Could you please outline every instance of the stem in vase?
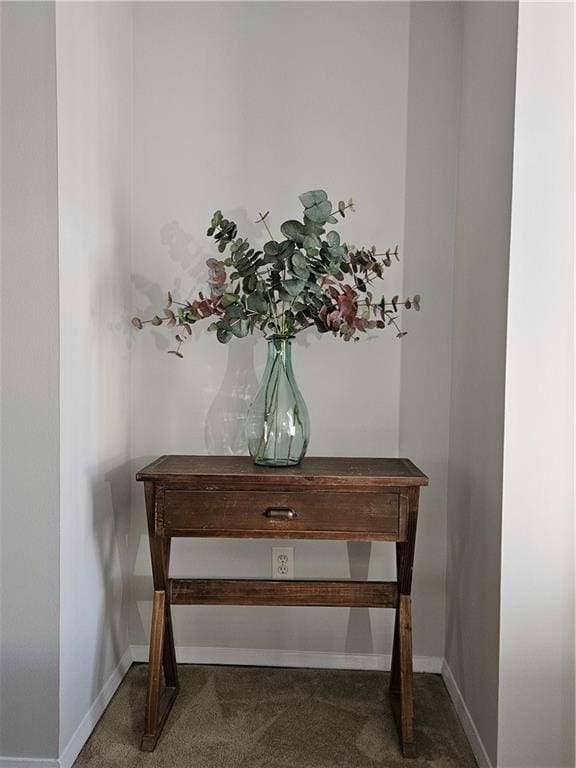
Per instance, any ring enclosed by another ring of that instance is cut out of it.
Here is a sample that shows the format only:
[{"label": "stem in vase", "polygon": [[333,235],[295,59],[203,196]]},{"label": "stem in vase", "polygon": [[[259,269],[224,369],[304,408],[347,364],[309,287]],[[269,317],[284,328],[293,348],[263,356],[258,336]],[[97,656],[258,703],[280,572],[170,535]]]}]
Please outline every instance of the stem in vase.
[{"label": "stem in vase", "polygon": [[[278,412],[277,393],[280,376],[278,372],[278,366],[281,358],[277,358],[274,362],[268,381],[266,388],[265,401],[264,426],[263,432],[257,452],[256,458],[261,459],[266,456],[269,441],[272,434],[272,430],[265,431],[271,415],[277,419]],[[274,384],[269,400],[269,388],[274,375]],[[277,437],[274,448],[274,459],[276,456],[276,451]]]}]

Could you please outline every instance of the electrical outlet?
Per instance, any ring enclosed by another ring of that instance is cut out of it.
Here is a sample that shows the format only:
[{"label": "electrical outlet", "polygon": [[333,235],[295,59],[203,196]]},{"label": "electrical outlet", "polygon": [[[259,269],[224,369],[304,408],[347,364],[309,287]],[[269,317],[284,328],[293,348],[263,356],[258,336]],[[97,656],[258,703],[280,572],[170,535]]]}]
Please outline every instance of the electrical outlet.
[{"label": "electrical outlet", "polygon": [[272,579],[294,579],[294,547],[272,547]]}]

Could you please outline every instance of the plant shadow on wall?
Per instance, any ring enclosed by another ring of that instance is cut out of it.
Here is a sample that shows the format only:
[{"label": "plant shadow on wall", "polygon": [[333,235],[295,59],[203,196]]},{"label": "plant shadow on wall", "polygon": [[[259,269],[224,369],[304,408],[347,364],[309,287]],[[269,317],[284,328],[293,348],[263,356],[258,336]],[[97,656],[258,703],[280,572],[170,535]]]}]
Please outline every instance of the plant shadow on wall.
[{"label": "plant shadow on wall", "polygon": [[[183,274],[174,276],[170,289],[172,293],[187,296],[182,282],[190,283],[190,295],[192,295],[195,283],[200,279],[203,271],[202,262],[202,248],[193,246],[194,236],[184,230],[178,221],[173,220],[162,226],[159,235],[161,245],[166,249],[171,260],[175,262]],[[142,312],[147,313],[165,302],[166,290],[140,273],[132,273],[132,281],[134,288],[144,301],[142,304],[138,302]],[[159,351],[168,351],[170,344],[164,334],[152,328],[154,342]]]},{"label": "plant shadow on wall", "polygon": [[[256,464],[267,466],[288,466],[298,464],[305,454],[309,438],[309,415],[292,370],[292,340],[308,328],[348,341],[358,341],[371,330],[392,328],[399,339],[406,335],[399,325],[399,308],[420,310],[420,296],[407,297],[374,295],[374,287],[398,257],[398,246],[378,252],[375,246],[356,246],[344,242],[337,230],[329,227],[339,224],[349,210],[354,210],[353,200],[332,205],[325,190],[313,190],[298,196],[303,209],[302,220],[289,219],[280,225],[281,237],[277,239],[269,224],[269,211],[259,213],[258,223],[262,224],[270,238],[260,249],[252,247],[247,238],[239,236],[238,224],[219,210],[214,213],[206,234],[214,239],[220,258],[211,257],[206,262],[209,270],[207,291],[199,291],[192,300],[168,290],[163,310],[144,320],[134,316],[132,323],[138,330],[149,324],[152,330],[164,325],[174,330],[176,346],[167,353],[183,359],[183,345],[197,337],[194,326],[201,321],[211,318],[208,328],[222,344],[260,332],[268,341],[268,358],[261,385],[247,413],[248,449]],[[214,405],[206,431],[209,447],[237,450],[242,409],[251,395],[253,379],[230,360],[218,403],[224,406],[224,414]],[[162,232],[173,258],[182,265],[189,263],[188,250],[191,237],[173,227]],[[218,437],[213,420],[224,415],[223,436]],[[158,286],[147,286],[146,293],[152,305]],[[235,395],[240,409],[229,408]],[[253,362],[247,366],[253,373]]]},{"label": "plant shadow on wall", "polygon": [[[249,404],[256,394],[258,383],[254,362],[254,350],[257,338],[252,337],[240,345],[230,345],[227,349],[227,362],[223,379],[207,412],[204,428],[205,445],[208,453],[219,455],[241,455],[246,453],[245,424]],[[173,278],[169,293],[190,300],[199,292],[198,285],[205,283],[205,263],[209,255],[203,245],[194,245],[194,236],[185,230],[178,221],[174,220],[162,225],[159,234],[159,240],[169,257],[183,273]],[[167,298],[166,290],[157,283],[150,280],[142,274],[134,273],[131,278],[134,288],[143,300],[138,302],[140,314],[147,315],[165,303]],[[152,325],[151,330],[156,348],[166,353],[170,348],[170,341],[162,331]],[[244,209],[235,209],[231,214],[248,232],[255,227]],[[194,328],[186,340],[195,343],[201,332],[199,328]],[[190,288],[185,290],[184,284]]]}]

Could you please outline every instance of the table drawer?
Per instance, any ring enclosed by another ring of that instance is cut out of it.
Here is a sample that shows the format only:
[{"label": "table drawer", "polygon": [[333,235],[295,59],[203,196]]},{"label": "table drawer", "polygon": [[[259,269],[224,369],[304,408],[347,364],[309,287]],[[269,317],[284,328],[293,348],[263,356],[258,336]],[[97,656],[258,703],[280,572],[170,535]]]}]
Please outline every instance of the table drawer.
[{"label": "table drawer", "polygon": [[168,536],[206,536],[260,538],[309,538],[355,540],[402,540],[407,505],[405,496],[397,492],[291,492],[245,491],[236,492],[180,490],[166,488],[159,511],[158,522]]}]

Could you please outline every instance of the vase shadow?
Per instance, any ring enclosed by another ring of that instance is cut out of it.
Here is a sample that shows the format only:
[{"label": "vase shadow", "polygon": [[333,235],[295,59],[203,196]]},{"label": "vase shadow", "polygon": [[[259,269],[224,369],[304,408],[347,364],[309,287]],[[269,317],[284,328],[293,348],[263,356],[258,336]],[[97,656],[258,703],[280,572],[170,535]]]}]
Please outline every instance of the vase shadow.
[{"label": "vase shadow", "polygon": [[227,365],[221,385],[207,412],[204,428],[205,443],[208,453],[216,455],[247,455],[246,420],[248,408],[258,389],[258,383],[254,362],[254,351],[257,341],[254,337],[247,337],[241,340],[232,340],[228,346],[228,354]]}]

